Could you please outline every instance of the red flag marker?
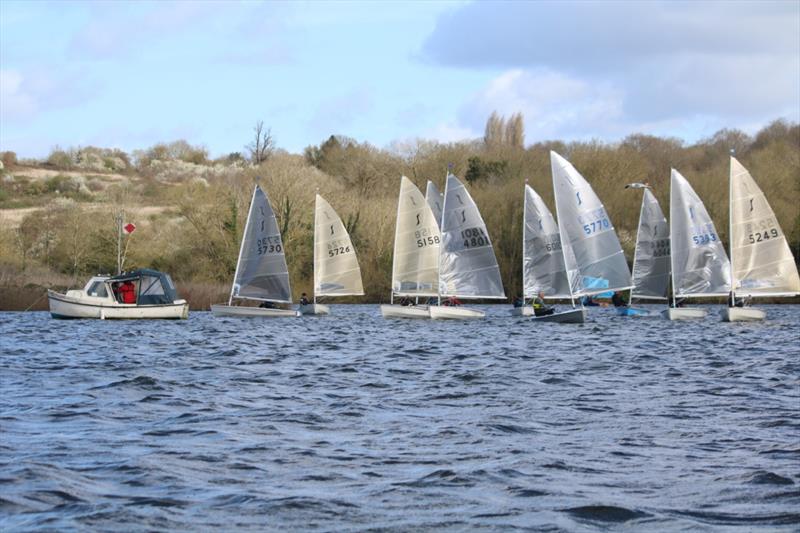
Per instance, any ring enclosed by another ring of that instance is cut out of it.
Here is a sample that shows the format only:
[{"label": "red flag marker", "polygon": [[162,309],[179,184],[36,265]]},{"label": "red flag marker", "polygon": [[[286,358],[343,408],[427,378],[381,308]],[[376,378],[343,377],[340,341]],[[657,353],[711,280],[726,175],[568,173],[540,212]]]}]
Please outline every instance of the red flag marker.
[{"label": "red flag marker", "polygon": [[133,233],[133,232],[136,228],[136,226],[132,223],[127,223],[123,228],[126,233],[129,234]]}]

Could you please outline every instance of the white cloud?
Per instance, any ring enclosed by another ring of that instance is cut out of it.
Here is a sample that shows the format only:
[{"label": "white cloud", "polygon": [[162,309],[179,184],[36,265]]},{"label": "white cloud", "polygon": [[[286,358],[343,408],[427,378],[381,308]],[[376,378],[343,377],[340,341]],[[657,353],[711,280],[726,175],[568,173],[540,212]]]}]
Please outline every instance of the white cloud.
[{"label": "white cloud", "polygon": [[620,120],[622,96],[619,90],[609,85],[595,85],[560,73],[549,71],[530,72],[515,68],[502,74],[492,80],[472,98],[460,107],[459,121],[474,132],[473,137],[482,135],[484,125],[488,116],[494,111],[506,116],[519,112],[523,112],[528,140],[534,140],[566,136],[590,136],[608,134],[608,125]]},{"label": "white cloud", "polygon": [[[24,121],[31,121],[43,111],[57,109],[70,106],[83,101],[91,92],[88,85],[88,81],[83,73],[74,71],[56,73],[46,69],[38,69],[23,71],[15,69],[0,69],[0,117],[4,123],[12,123]],[[96,86],[91,90],[97,90]]]},{"label": "white cloud", "polygon": [[[438,64],[476,70],[499,67],[507,70],[475,99],[485,118],[491,104],[499,111],[524,111],[529,130],[562,131],[572,123],[585,122],[584,134],[603,129],[703,120],[734,126],[765,122],[783,116],[797,121],[800,112],[800,2],[615,2],[539,2],[476,2],[454,9],[443,15],[423,46],[424,57]],[[468,109],[461,118],[467,123],[475,122]]]},{"label": "white cloud", "polygon": [[28,90],[24,85],[24,79],[22,74],[16,70],[4,69],[0,69],[0,121],[4,122],[8,122],[26,118],[35,114],[38,108],[36,98]]}]

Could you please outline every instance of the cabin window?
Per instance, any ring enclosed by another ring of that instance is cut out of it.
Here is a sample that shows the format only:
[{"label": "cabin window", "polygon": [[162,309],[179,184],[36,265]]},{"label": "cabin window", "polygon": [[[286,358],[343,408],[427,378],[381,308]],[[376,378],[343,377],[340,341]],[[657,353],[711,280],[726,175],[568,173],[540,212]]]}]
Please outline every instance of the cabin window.
[{"label": "cabin window", "polygon": [[108,295],[105,283],[101,281],[97,281],[92,284],[87,292],[88,296],[101,297],[107,297]]},{"label": "cabin window", "polygon": [[140,292],[140,296],[161,296],[166,294],[159,278],[154,276],[146,276],[141,278],[140,285],[141,289]]}]

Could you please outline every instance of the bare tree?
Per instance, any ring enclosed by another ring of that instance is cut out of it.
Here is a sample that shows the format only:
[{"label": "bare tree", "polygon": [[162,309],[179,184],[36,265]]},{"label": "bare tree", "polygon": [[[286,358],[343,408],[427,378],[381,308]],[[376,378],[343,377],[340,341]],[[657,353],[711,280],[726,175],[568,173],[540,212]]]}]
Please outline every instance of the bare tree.
[{"label": "bare tree", "polygon": [[267,160],[272,154],[275,148],[273,139],[270,128],[264,129],[264,122],[259,120],[253,128],[255,135],[254,140],[245,147],[250,153],[251,162],[258,165]]},{"label": "bare tree", "polygon": [[523,116],[521,112],[514,113],[506,124],[505,139],[506,143],[514,147],[523,148],[524,146],[524,127]]},{"label": "bare tree", "polygon": [[504,140],[505,120],[494,111],[487,120],[484,138],[484,141],[487,146],[497,146],[503,144]]}]

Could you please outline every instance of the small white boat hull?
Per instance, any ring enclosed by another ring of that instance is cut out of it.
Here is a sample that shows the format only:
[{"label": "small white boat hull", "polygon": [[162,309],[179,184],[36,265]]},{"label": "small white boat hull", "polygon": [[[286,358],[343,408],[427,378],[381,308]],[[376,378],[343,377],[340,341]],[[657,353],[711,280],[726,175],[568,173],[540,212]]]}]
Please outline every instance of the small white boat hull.
[{"label": "small white boat hull", "polygon": [[548,315],[536,316],[533,308],[529,306],[514,308],[510,311],[512,316],[531,317],[534,321],[541,322],[568,323],[574,323],[581,324],[585,323],[587,315],[587,310],[582,308],[572,309],[566,311],[558,312]]},{"label": "small white boat hull", "polygon": [[312,304],[300,305],[298,308],[300,314],[305,316],[308,315],[330,315],[330,309],[328,305],[311,303]]},{"label": "small white boat hull", "polygon": [[443,319],[456,320],[460,320],[481,319],[485,317],[485,312],[479,310],[458,306],[429,306],[430,318],[439,320]]},{"label": "small white boat hull", "polygon": [[83,295],[82,291],[71,290],[65,295],[48,289],[49,308],[52,317],[62,319],[188,319],[189,305],[185,300],[177,300],[171,304],[144,305],[130,304],[123,304],[107,298],[97,298]]},{"label": "small white boat hull", "polygon": [[524,316],[535,316],[534,309],[530,306],[525,306],[521,307],[515,307],[510,310],[511,316],[519,317]]},{"label": "small white boat hull", "polygon": [[390,305],[384,304],[380,306],[382,316],[385,318],[397,318],[420,319],[430,319],[430,313],[428,307],[420,306],[410,306]]},{"label": "small white boat hull", "polygon": [[290,309],[280,309],[240,306],[232,306],[224,304],[212,304],[211,309],[214,316],[227,317],[259,317],[268,318],[295,317],[299,316],[298,311]]},{"label": "small white boat hull", "polygon": [[686,308],[669,308],[661,312],[663,317],[669,320],[685,320],[702,319],[706,317],[707,313],[707,309],[684,307]]},{"label": "small white boat hull", "polygon": [[720,313],[723,322],[752,321],[761,321],[765,319],[766,313],[764,310],[750,307],[726,307],[721,310]]}]

